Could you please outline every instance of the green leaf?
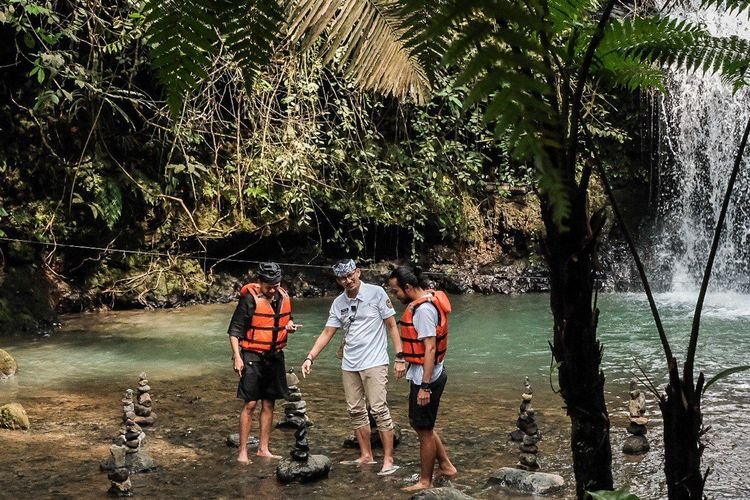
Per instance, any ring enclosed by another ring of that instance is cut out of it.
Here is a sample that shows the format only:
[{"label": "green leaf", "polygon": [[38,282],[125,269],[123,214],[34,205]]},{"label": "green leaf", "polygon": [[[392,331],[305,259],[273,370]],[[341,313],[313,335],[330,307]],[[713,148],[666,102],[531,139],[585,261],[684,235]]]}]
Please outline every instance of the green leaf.
[{"label": "green leaf", "polygon": [[705,394],[706,390],[712,385],[717,382],[735,373],[750,370],[750,365],[745,365],[736,367],[729,368],[720,372],[711,378],[705,385],[701,394]]}]

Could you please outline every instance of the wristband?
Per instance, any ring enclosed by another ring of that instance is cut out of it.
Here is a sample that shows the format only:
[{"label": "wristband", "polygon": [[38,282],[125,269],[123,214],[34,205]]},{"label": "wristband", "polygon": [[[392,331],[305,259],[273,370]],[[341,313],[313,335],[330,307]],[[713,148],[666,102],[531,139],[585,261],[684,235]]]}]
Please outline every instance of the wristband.
[{"label": "wristband", "polygon": [[305,361],[309,360],[311,362],[311,366],[314,362],[314,359],[310,356],[308,355],[305,359]]},{"label": "wristband", "polygon": [[400,363],[405,364],[406,362],[405,360],[401,359],[397,359],[396,358],[395,363]]}]

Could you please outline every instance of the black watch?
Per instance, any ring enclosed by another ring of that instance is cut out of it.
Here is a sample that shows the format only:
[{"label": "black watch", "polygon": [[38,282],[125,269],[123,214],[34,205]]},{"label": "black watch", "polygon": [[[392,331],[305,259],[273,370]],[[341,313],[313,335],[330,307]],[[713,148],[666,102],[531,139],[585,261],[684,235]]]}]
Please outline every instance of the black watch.
[{"label": "black watch", "polygon": [[402,351],[395,353],[395,358],[398,359],[404,359],[404,353]]},{"label": "black watch", "polygon": [[431,391],[431,387],[430,383],[424,382],[421,383],[420,389],[427,391]]}]

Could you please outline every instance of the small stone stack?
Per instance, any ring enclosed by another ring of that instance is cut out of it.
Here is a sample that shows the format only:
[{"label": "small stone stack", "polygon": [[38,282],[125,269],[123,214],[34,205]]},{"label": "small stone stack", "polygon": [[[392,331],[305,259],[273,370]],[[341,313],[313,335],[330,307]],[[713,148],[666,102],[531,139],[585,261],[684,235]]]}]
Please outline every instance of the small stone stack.
[{"label": "small stone stack", "polygon": [[520,451],[519,461],[516,466],[521,469],[529,471],[535,471],[539,469],[537,458],[538,449],[537,444],[541,439],[535,419],[535,414],[531,403],[533,395],[533,390],[528,377],[525,377],[524,392],[522,395],[522,401],[519,410],[519,416],[516,423],[517,429],[510,433],[510,439],[520,443],[519,447]]},{"label": "small stone stack", "polygon": [[152,426],[156,421],[156,415],[152,410],[152,400],[149,393],[150,388],[146,374],[145,372],[140,374],[139,379],[137,402],[134,404],[135,418],[133,419],[139,426]]},{"label": "small stone stack", "polygon": [[130,472],[126,466],[126,456],[128,452],[128,447],[123,444],[113,444],[110,448],[110,460],[113,468],[108,475],[108,479],[112,482],[107,494],[117,497],[127,497],[132,495],[131,491],[132,485],[130,478]]},{"label": "small stone stack", "polygon": [[294,417],[297,419],[289,422],[299,422],[295,435],[295,444],[293,449],[290,454],[291,459],[286,459],[281,461],[276,470],[277,479],[281,482],[285,484],[292,482],[312,482],[328,476],[331,468],[331,463],[329,458],[323,455],[311,455],[309,445],[307,439],[307,423],[300,417]]},{"label": "small stone stack", "polygon": [[294,369],[290,369],[286,375],[286,380],[289,391],[287,398],[287,403],[284,404],[284,416],[276,425],[277,428],[287,428],[300,429],[302,422],[311,427],[312,424],[306,414],[306,403],[302,398],[302,394],[298,386],[299,382],[299,377],[295,374]]},{"label": "small stone stack", "polygon": [[647,430],[646,425],[649,419],[645,417],[646,407],[646,400],[645,396],[638,387],[637,380],[630,380],[630,399],[628,404],[629,424],[627,431],[630,435],[625,440],[622,449],[623,453],[632,455],[643,454],[649,450],[650,446],[646,437]]}]

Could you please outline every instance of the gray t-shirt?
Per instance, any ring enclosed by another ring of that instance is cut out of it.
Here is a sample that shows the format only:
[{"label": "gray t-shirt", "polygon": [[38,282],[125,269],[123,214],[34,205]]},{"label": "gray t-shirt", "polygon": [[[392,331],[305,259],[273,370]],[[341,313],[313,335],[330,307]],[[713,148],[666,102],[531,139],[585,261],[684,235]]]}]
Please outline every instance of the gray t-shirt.
[{"label": "gray t-shirt", "polygon": [[345,336],[345,345],[342,363],[342,371],[361,371],[375,366],[388,365],[389,361],[387,349],[387,331],[384,320],[395,315],[395,311],[387,294],[381,287],[365,283],[361,283],[357,296],[350,299],[345,292],[340,295],[334,300],[330,309],[326,326],[343,329]]},{"label": "gray t-shirt", "polygon": [[[418,335],[419,340],[429,337],[437,337],[436,328],[438,321],[438,312],[435,306],[428,303],[424,303],[417,308],[413,316],[413,323]],[[423,365],[411,363],[406,374],[406,379],[419,386],[423,382],[424,370]],[[431,376],[430,383],[434,382],[442,374],[443,368],[443,362],[435,364]]]}]

